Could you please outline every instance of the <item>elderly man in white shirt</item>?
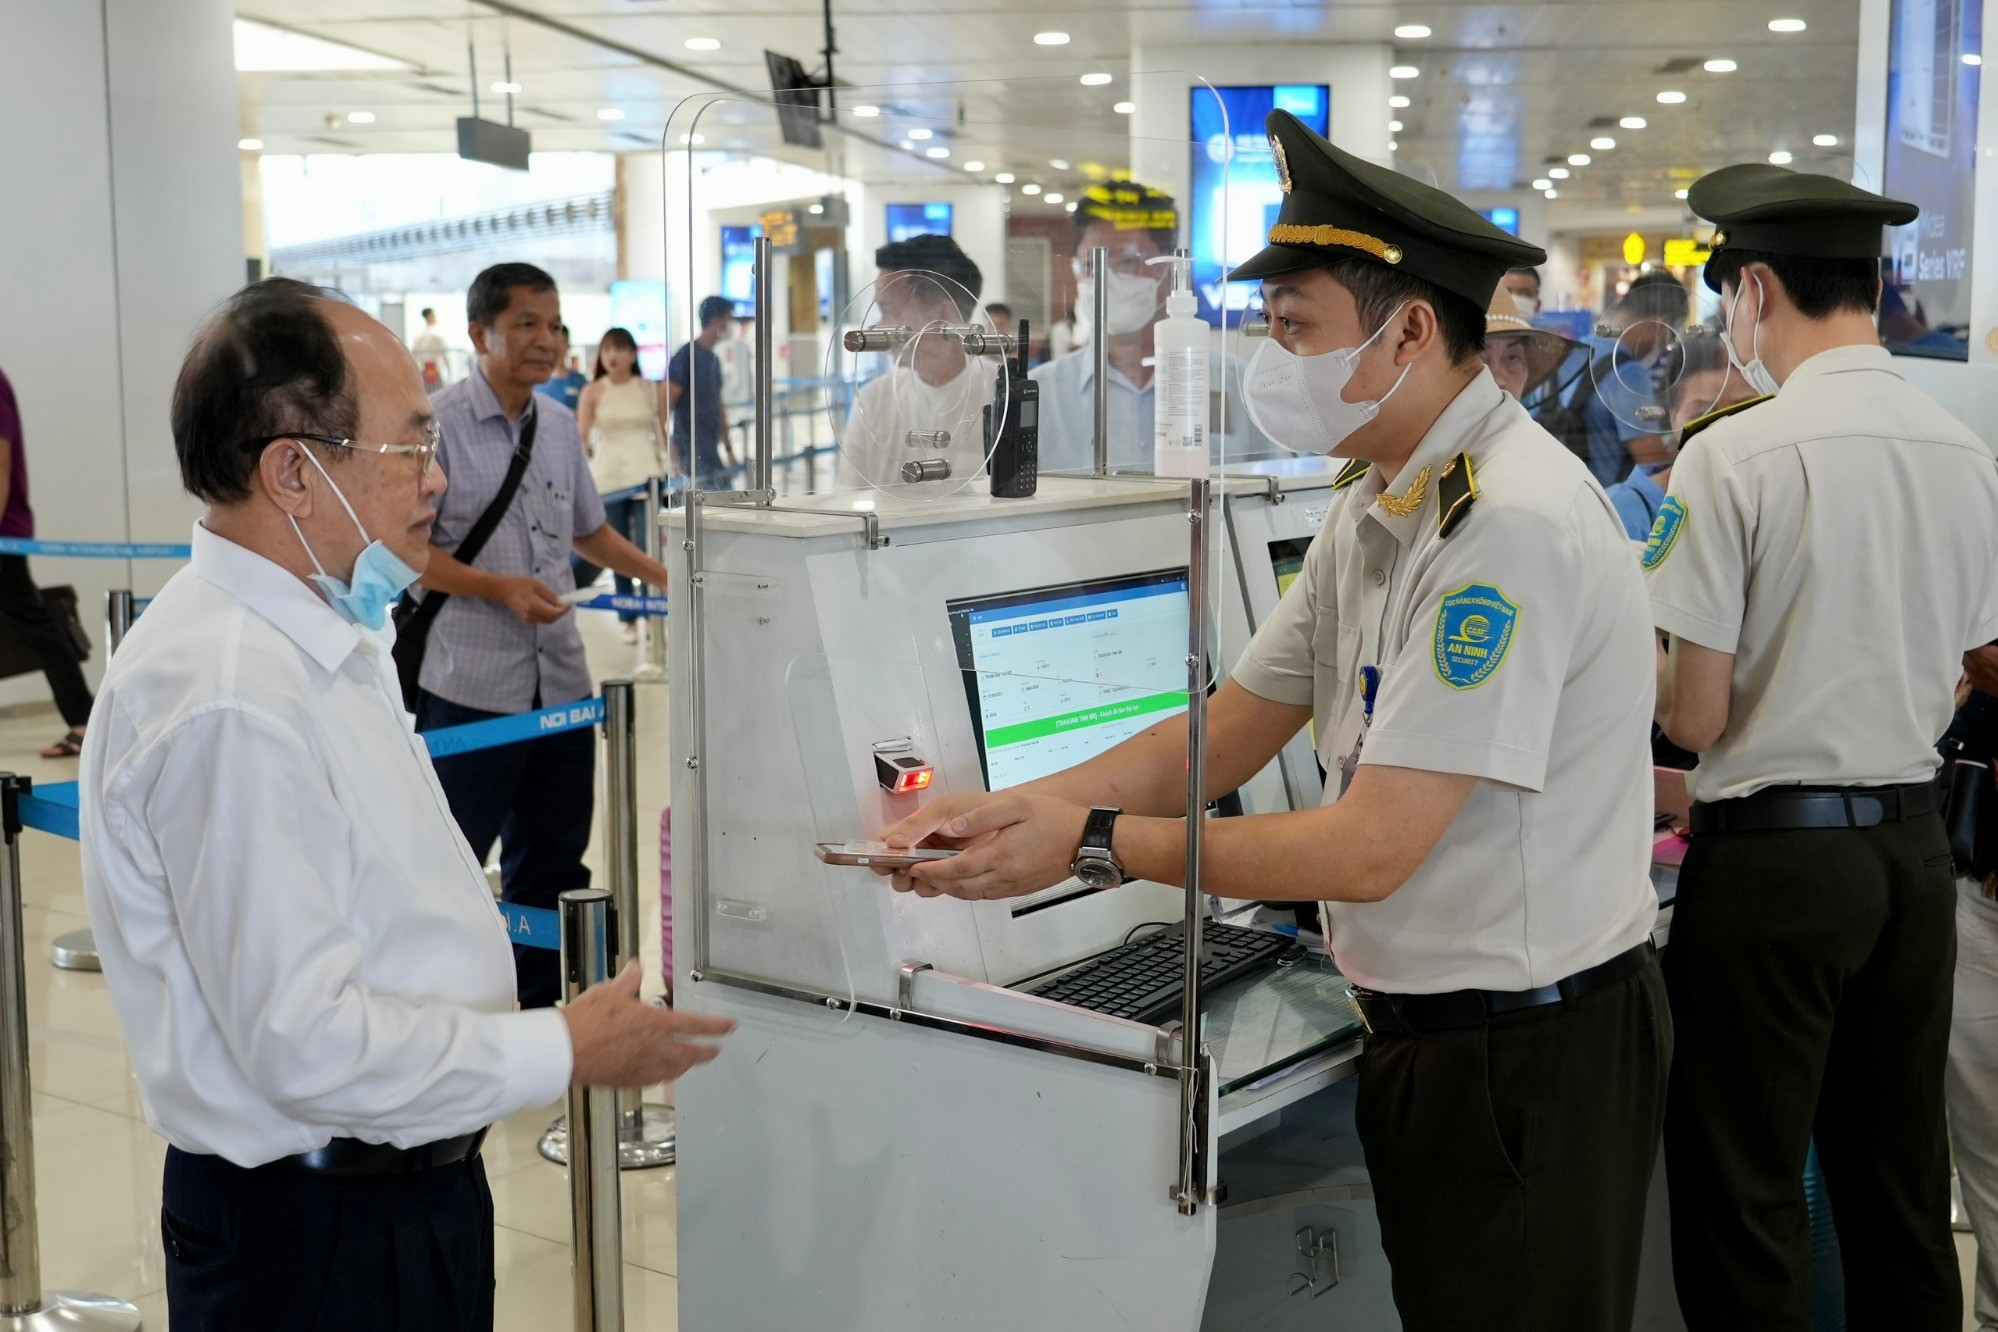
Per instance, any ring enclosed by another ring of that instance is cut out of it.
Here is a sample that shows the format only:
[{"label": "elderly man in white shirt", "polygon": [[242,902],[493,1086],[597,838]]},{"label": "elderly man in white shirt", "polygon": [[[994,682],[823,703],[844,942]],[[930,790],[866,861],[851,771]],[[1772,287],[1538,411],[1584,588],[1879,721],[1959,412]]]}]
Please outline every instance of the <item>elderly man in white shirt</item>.
[{"label": "elderly man in white shirt", "polygon": [[400,700],[386,606],[421,571],[444,477],[433,465],[437,432],[415,363],[382,324],[308,286],[272,278],[232,297],[197,336],[175,388],[172,428],[185,486],[209,505],[194,533],[192,562],[169,582],[111,663],[83,757],[80,787],[85,890],[104,970],[136,1067],[150,1125],[169,1141],[161,1218],[172,1329],[322,1328],[481,1332],[493,1327],[493,1208],[478,1150],[487,1124],[583,1084],[640,1087],[675,1077],[718,1051],[686,1037],[723,1034],[730,1024],[641,1003],[636,966],[559,1011],[515,1012],[513,960],[502,920]]}]

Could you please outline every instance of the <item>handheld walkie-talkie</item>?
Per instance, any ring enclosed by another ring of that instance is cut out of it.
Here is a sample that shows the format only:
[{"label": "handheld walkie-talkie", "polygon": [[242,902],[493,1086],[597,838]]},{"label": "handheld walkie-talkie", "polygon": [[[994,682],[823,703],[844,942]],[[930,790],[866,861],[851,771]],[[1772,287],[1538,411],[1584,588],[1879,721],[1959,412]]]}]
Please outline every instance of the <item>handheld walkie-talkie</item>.
[{"label": "handheld walkie-talkie", "polygon": [[993,401],[984,408],[985,441],[989,457],[990,492],[994,497],[1013,498],[1031,497],[1036,493],[1038,470],[1038,407],[1039,385],[1028,376],[1029,325],[1022,319],[1016,331],[1016,357],[1003,360],[996,374]]}]

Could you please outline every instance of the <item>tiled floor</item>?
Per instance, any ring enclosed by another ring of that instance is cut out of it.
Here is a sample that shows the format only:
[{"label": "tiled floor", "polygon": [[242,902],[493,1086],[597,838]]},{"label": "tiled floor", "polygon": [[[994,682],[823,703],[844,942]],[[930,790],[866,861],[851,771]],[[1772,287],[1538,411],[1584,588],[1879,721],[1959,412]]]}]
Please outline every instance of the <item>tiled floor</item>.
[{"label": "tiled floor", "polygon": [[[36,1169],[44,1287],[111,1294],[136,1302],[154,1332],[167,1327],[157,1217],[163,1145],[144,1124],[133,1075],[101,976],[57,970],[47,962],[50,939],[86,925],[76,844],[30,830],[21,839]],[[484,1149],[497,1215],[497,1325],[501,1332],[547,1332],[570,1327],[569,1220],[565,1171],[539,1157],[535,1142],[560,1107],[524,1112],[498,1127]],[[657,1332],[677,1327],[675,1170],[668,1168],[623,1174],[626,1325]],[[664,685],[642,684],[638,692],[638,845],[649,993],[659,988],[657,816],[668,798]],[[51,782],[75,778],[75,762],[48,762],[34,755],[63,729],[53,713],[0,718],[0,767]],[[591,611],[582,622],[599,679],[630,672],[639,650],[621,643],[614,617]]]},{"label": "tiled floor", "polygon": [[[47,963],[49,939],[86,925],[75,844],[30,831],[22,839],[32,1072],[35,1089],[35,1154],[44,1286],[116,1295],[136,1301],[154,1332],[167,1326],[157,1219],[162,1144],[144,1125],[132,1073],[101,976],[58,971]],[[538,1157],[535,1143],[556,1109],[526,1111],[498,1127],[485,1148],[497,1214],[497,1325],[501,1332],[546,1332],[571,1326],[566,1174]],[[675,1170],[669,1168],[623,1174],[626,1317],[630,1328],[669,1332],[677,1326]],[[659,972],[656,820],[668,797],[665,688],[647,683],[638,690],[638,784],[640,885],[647,918],[641,932],[652,990]],[[34,753],[61,730],[53,713],[0,719],[0,767],[50,781],[73,779],[75,764],[39,760]],[[637,650],[621,643],[613,617],[591,612],[582,623],[599,679],[626,673],[637,663]],[[1959,1236],[1967,1289],[1974,1248],[1968,1235]]]}]

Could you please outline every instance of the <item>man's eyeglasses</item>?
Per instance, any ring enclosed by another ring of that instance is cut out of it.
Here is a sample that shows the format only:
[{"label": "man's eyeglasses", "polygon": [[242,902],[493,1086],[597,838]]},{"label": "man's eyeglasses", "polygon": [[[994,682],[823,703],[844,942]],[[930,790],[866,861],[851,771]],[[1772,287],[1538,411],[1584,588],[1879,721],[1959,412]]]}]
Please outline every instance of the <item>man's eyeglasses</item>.
[{"label": "man's eyeglasses", "polygon": [[427,474],[441,445],[441,424],[433,419],[424,429],[424,442],[420,444],[367,443],[348,438],[298,431],[281,433],[250,442],[249,447],[260,450],[273,442],[286,439],[307,440],[335,447],[367,453],[410,456],[415,460],[420,475]]}]

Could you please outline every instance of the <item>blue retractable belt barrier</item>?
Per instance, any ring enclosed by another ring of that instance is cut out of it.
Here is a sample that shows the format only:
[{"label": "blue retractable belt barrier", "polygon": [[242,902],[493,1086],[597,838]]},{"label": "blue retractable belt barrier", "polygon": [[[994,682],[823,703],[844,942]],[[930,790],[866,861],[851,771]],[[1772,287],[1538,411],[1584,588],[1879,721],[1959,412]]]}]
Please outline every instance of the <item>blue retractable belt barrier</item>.
[{"label": "blue retractable belt barrier", "polygon": [[604,704],[599,696],[573,703],[526,713],[510,715],[421,733],[432,757],[439,758],[485,749],[594,725],[602,720]]},{"label": "blue retractable belt barrier", "polygon": [[19,798],[19,812],[24,825],[72,840],[79,839],[78,785],[74,781],[37,786]]},{"label": "blue retractable belt barrier", "polygon": [[606,593],[576,604],[575,609],[605,610],[647,616],[664,616],[668,614],[669,600],[663,597],[613,594]]},{"label": "blue retractable belt barrier", "polygon": [[0,537],[0,554],[125,559],[187,559],[191,557],[191,547],[187,545],[144,543],[50,541],[13,537]]},{"label": "blue retractable belt barrier", "polygon": [[505,920],[510,941],[516,945],[553,950],[560,950],[560,919],[557,911],[502,902],[498,906]]}]

